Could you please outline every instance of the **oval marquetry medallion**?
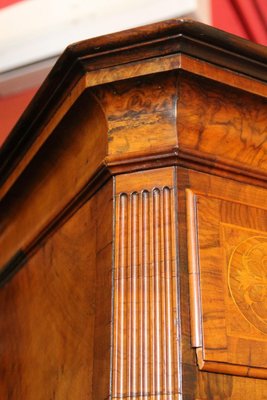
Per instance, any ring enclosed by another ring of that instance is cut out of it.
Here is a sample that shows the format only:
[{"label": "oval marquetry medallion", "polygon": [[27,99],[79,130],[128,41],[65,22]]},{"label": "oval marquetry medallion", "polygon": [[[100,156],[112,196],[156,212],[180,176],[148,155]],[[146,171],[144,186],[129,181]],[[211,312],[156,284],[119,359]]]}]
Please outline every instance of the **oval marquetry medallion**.
[{"label": "oval marquetry medallion", "polygon": [[228,284],[231,295],[235,303],[244,317],[255,327],[262,332],[267,334],[267,237],[255,236],[245,240],[236,246],[230,258],[228,272]]}]

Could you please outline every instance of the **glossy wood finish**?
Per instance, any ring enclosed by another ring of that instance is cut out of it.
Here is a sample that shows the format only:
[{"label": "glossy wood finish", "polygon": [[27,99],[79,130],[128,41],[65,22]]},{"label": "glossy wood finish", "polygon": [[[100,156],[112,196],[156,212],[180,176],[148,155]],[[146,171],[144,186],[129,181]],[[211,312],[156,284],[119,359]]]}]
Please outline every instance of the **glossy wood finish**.
[{"label": "glossy wood finish", "polygon": [[111,182],[81,208],[60,228],[41,247],[14,277],[0,292],[0,305],[1,311],[0,334],[1,339],[0,388],[1,398],[6,399],[83,399],[92,398],[93,393],[98,394],[96,398],[105,398],[108,392],[109,381],[102,371],[109,366],[111,304],[112,228],[112,186]]},{"label": "glossy wood finish", "polygon": [[177,301],[177,238],[175,230],[176,209],[175,202],[175,182],[174,169],[169,168],[142,173],[123,175],[116,178],[116,237],[114,283],[114,318],[112,398],[125,397],[151,399],[169,398],[178,399],[180,390],[179,385],[178,339],[179,335]]},{"label": "glossy wood finish", "polygon": [[[1,229],[0,238],[3,248],[0,254],[0,261],[1,265],[5,264],[15,252],[19,249],[27,253],[33,250],[42,236],[44,230],[48,230],[50,225],[54,223],[56,218],[62,218],[62,212],[70,207],[73,199],[77,193],[82,192],[84,188],[100,168],[106,149],[106,142],[105,138],[106,126],[105,118],[102,111],[94,98],[86,92],[79,100],[73,108],[63,119],[54,131],[54,135],[46,143],[9,194],[3,200],[1,206]],[[79,119],[79,129],[75,128]],[[34,219],[31,211],[34,210]]]},{"label": "glossy wood finish", "polygon": [[[264,215],[266,208],[266,191],[260,188],[238,183],[232,180],[228,180],[187,170],[179,169],[178,174],[179,233],[180,242],[179,248],[181,291],[181,306],[183,311],[181,323],[181,328],[183,340],[183,368],[184,394],[186,399],[234,399],[245,398],[266,399],[266,359],[264,348],[266,341],[266,335],[260,333],[245,319],[236,306],[228,291],[227,274],[227,258],[233,249],[225,245],[225,241],[234,241],[239,239],[237,235],[222,236],[220,229],[220,224],[231,228],[251,231],[251,227],[259,229],[263,234],[266,221]],[[201,212],[195,213],[200,203],[195,199],[192,203],[192,196],[200,193],[204,201]],[[195,356],[198,356],[198,371],[191,367],[196,365]],[[264,369],[254,368],[258,354],[258,364]],[[214,206],[214,201],[223,203],[218,205],[215,213]],[[210,221],[215,221],[218,210],[220,215],[215,225]],[[255,217],[255,211],[262,213],[261,217]],[[186,242],[188,242],[188,265],[187,256]],[[192,354],[192,347],[195,347],[195,355]],[[194,387],[194,397],[192,391],[187,389]],[[188,233],[189,241],[185,240]],[[191,241],[190,237],[198,239]],[[250,376],[257,376],[256,380]],[[187,216],[183,215],[186,209]],[[250,375],[249,379],[244,377]]]},{"label": "glossy wood finish", "polygon": [[[261,378],[267,378],[266,359],[261,355],[267,353],[267,333],[265,304],[266,276],[265,266],[267,237],[266,233],[267,213],[265,192],[259,192],[257,199],[258,203],[257,207],[250,206],[255,200],[255,191],[247,188],[247,204],[241,202],[239,198],[222,196],[218,198],[209,190],[209,197],[199,192],[187,191],[189,221],[196,221],[191,224],[188,230],[192,256],[189,264],[191,280],[192,319],[192,336],[194,328],[194,347],[201,348],[197,352],[200,366],[204,369],[217,372],[228,372],[239,375]],[[197,236],[198,244],[190,239]]]},{"label": "glossy wood finish", "polygon": [[[137,157],[139,158],[148,156],[148,149],[150,156],[159,157],[163,154],[170,152],[177,147],[176,122],[177,96],[177,74],[171,73],[167,74],[163,73],[149,76],[104,85],[94,89],[94,94],[98,99],[103,108],[107,118],[108,136],[108,152],[106,160],[111,164],[115,162],[128,162]],[[146,138],[144,141],[144,134]]]},{"label": "glossy wood finish", "polygon": [[266,360],[266,204],[267,175],[266,142],[267,57],[265,48],[191,21],[173,20],[79,43],[69,47],[60,59],[4,146],[1,153],[0,291],[0,361],[1,369],[0,398],[29,400],[34,399],[105,399],[262,400],[267,399]]},{"label": "glossy wood finish", "polygon": [[243,91],[226,86],[204,79],[198,79],[192,75],[184,74],[180,82],[180,100],[178,104],[178,125],[180,149],[192,158],[203,159],[212,166],[216,165],[220,168],[226,169],[236,172],[244,171],[247,176],[261,176],[266,180],[267,164],[266,150],[267,116],[267,98],[259,96],[254,96]]}]

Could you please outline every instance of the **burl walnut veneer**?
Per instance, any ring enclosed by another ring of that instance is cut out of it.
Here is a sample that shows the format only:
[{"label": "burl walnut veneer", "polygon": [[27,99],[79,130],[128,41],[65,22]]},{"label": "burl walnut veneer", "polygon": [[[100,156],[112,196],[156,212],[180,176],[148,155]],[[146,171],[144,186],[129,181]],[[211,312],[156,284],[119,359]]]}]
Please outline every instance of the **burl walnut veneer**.
[{"label": "burl walnut veneer", "polygon": [[68,47],[15,127],[1,151],[0,306],[0,400],[103,400],[107,399],[166,400],[267,400],[267,83],[267,53],[266,48],[190,20],[171,20],[165,22],[82,42]]}]

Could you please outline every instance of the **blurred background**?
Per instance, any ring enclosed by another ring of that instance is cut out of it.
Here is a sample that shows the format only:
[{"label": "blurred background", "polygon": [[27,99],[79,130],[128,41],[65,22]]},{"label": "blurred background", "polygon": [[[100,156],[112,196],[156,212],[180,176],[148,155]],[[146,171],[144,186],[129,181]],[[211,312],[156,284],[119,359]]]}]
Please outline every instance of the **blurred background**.
[{"label": "blurred background", "polygon": [[67,45],[73,42],[174,17],[189,17],[262,44],[267,45],[267,0],[56,0],[0,0],[0,145],[1,145],[32,98],[58,57]]}]

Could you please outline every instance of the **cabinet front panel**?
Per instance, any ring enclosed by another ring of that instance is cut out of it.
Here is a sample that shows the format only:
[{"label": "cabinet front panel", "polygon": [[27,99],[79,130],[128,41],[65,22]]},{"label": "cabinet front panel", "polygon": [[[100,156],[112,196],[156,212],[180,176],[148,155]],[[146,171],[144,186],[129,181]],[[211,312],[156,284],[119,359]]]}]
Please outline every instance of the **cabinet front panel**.
[{"label": "cabinet front panel", "polygon": [[[248,400],[252,398],[256,400],[267,399],[266,373],[267,361],[266,300],[266,268],[267,222],[266,190],[205,174],[179,169],[178,176],[180,251],[181,280],[186,283],[181,285],[182,330],[184,340],[183,365],[184,383],[184,395],[186,399],[211,400],[215,399]],[[185,243],[185,230],[187,230],[187,247]],[[186,260],[185,246],[188,252],[188,264]],[[183,261],[189,266],[186,273]],[[186,301],[190,298],[188,312]]]},{"label": "cabinet front panel", "polygon": [[[267,353],[266,271],[267,249],[267,210],[239,203],[237,198],[233,200],[224,200],[188,191],[188,197],[193,196],[195,204],[195,210],[189,209],[189,213],[193,213],[196,220],[195,230],[191,229],[190,235],[197,235],[196,259],[192,261],[190,272],[192,276],[191,282],[197,278],[199,287],[198,310],[201,314],[198,321],[200,330],[199,339],[202,343],[196,343],[196,347],[203,346],[201,355],[204,365],[207,361],[206,368],[211,368],[216,372],[226,372],[231,371],[235,374],[247,376],[252,375],[259,377],[267,376],[266,363],[267,359],[261,355]],[[191,297],[196,296],[196,289]]]}]

